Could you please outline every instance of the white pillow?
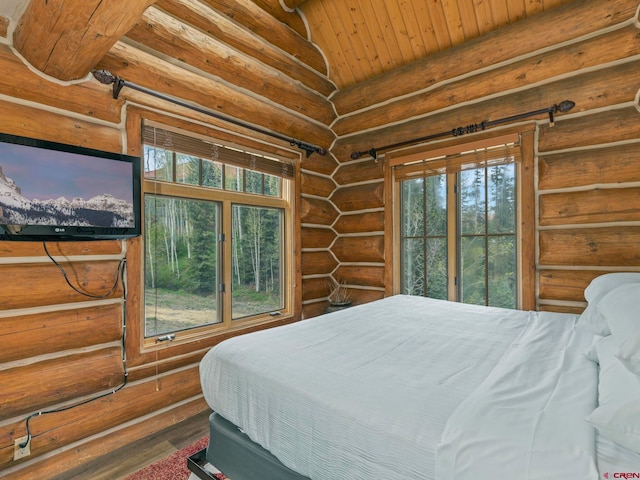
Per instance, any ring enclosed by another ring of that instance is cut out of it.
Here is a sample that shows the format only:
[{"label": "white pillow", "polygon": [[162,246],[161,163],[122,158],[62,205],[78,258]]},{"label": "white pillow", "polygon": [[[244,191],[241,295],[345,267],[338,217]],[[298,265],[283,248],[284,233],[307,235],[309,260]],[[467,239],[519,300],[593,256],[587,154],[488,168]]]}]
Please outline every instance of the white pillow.
[{"label": "white pillow", "polygon": [[584,295],[587,302],[595,302],[601,297],[617,287],[624,284],[631,283],[640,283],[640,272],[617,272],[602,275],[593,279],[590,284],[585,290]]},{"label": "white pillow", "polygon": [[617,343],[611,335],[598,341],[596,348],[600,365],[599,380],[599,406],[587,417],[587,421],[594,425],[600,434],[610,440],[640,454],[640,382],[637,376],[628,371],[618,360],[615,355],[618,349]]},{"label": "white pillow", "polygon": [[601,336],[607,336],[611,334],[609,327],[605,318],[600,313],[597,307],[597,303],[592,303],[587,306],[578,319],[577,326],[579,328]]},{"label": "white pillow", "polygon": [[581,328],[589,331],[598,335],[606,336],[611,333],[607,322],[601,314],[598,308],[599,300],[608,293],[614,289],[622,285],[632,283],[640,283],[640,272],[616,272],[602,275],[594,278],[584,292],[584,296],[589,305],[583,312],[580,317],[577,325]]},{"label": "white pillow", "polygon": [[612,336],[616,341],[620,348],[616,355],[625,366],[634,374],[640,375],[640,283],[634,283],[619,286],[601,298],[597,307],[600,313],[606,320],[609,326]]},{"label": "white pillow", "polygon": [[587,359],[596,364],[599,364],[599,361],[597,351],[597,345],[599,341],[603,338],[602,336],[594,335],[592,343],[583,353],[583,354]]},{"label": "white pillow", "polygon": [[640,334],[622,343],[618,352],[617,356],[628,370],[636,375],[640,375]]}]

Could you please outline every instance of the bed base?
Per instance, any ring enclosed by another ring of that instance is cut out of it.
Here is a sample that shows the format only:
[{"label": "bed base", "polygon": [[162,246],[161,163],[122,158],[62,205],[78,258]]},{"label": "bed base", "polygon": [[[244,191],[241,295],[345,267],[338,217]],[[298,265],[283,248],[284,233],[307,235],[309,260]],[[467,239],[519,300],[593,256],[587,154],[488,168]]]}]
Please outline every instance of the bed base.
[{"label": "bed base", "polygon": [[227,476],[234,480],[308,480],[310,479],[295,472],[282,464],[275,456],[253,441],[235,425],[214,412],[209,418],[210,428],[210,438],[208,447],[188,458],[188,468],[202,480],[215,480],[216,476],[205,469],[207,463],[213,465]]},{"label": "bed base", "polygon": [[188,469],[196,475],[199,479],[204,480],[216,480],[212,473],[207,470],[206,467],[207,462],[206,457],[206,453],[207,449],[205,448],[187,458],[187,465]]}]

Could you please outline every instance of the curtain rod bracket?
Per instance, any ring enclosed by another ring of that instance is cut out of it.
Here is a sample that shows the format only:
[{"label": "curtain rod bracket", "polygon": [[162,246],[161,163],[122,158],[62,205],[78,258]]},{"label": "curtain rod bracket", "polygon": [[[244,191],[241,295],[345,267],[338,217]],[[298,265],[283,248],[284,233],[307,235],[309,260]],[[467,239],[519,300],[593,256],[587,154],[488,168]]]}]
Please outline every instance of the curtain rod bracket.
[{"label": "curtain rod bracket", "polygon": [[375,148],[371,148],[368,152],[368,153],[373,159],[377,161],[377,150]]},{"label": "curtain rod bracket", "polygon": [[548,113],[550,122],[549,126],[554,127],[554,112],[568,112],[575,106],[575,102],[568,100],[563,101],[547,108],[511,116],[491,121],[484,121],[479,124],[473,124],[419,138],[388,145],[363,151],[356,151],[351,153],[351,159],[357,159],[365,155],[369,155],[376,159],[377,152],[381,150],[389,150],[405,146],[419,143],[451,135],[455,137],[470,133],[474,133],[485,129],[492,126],[518,120],[537,115]]},{"label": "curtain rod bracket", "polygon": [[226,116],[181,100],[146,88],[130,82],[126,81],[106,70],[94,70],[92,73],[95,79],[105,85],[113,84],[113,98],[118,99],[121,90],[125,85],[133,89],[190,109],[256,132],[270,136],[284,141],[288,141],[290,145],[295,146],[306,152],[307,159],[313,153],[317,153],[320,155],[326,155],[326,150],[321,147],[312,145],[295,139],[291,139],[280,134],[266,130]]},{"label": "curtain rod bracket", "polygon": [[317,153],[321,155],[326,155],[326,150],[320,147],[314,146],[298,140],[291,139],[289,143],[293,146],[295,146],[302,150],[306,151],[306,157],[309,158],[312,153]]},{"label": "curtain rod bracket", "polygon": [[366,151],[357,152],[353,152],[350,157],[355,160],[365,155],[369,155],[370,156],[375,160],[379,159],[378,158],[377,148],[372,148]]},{"label": "curtain rod bracket", "polygon": [[120,92],[125,85],[125,81],[118,77],[105,70],[93,70],[93,75],[99,82],[105,85],[109,85],[113,84],[112,95],[114,99],[118,99]]},{"label": "curtain rod bracket", "polygon": [[118,99],[120,92],[124,86],[125,84],[124,80],[120,79],[119,77],[115,77],[115,80],[113,86],[113,91],[112,95],[114,99]]}]

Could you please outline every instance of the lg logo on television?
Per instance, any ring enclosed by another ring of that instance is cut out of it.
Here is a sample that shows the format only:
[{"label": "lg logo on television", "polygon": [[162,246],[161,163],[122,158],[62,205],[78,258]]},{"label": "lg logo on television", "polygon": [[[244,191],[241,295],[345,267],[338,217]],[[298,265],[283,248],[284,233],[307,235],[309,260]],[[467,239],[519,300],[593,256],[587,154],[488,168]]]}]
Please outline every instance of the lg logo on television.
[{"label": "lg logo on television", "polygon": [[611,479],[609,478],[616,479],[640,479],[640,473],[630,473],[616,472],[611,475],[610,476],[609,472],[605,472],[602,476],[606,479]]}]

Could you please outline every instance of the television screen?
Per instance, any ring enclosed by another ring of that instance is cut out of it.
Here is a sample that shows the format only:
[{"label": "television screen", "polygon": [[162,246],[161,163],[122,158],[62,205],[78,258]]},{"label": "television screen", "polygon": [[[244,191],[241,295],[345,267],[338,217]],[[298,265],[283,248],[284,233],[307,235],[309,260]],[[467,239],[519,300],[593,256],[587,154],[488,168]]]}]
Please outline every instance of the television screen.
[{"label": "television screen", "polygon": [[126,155],[5,134],[0,134],[0,239],[33,240],[77,240],[129,238],[140,234],[140,158]]}]

